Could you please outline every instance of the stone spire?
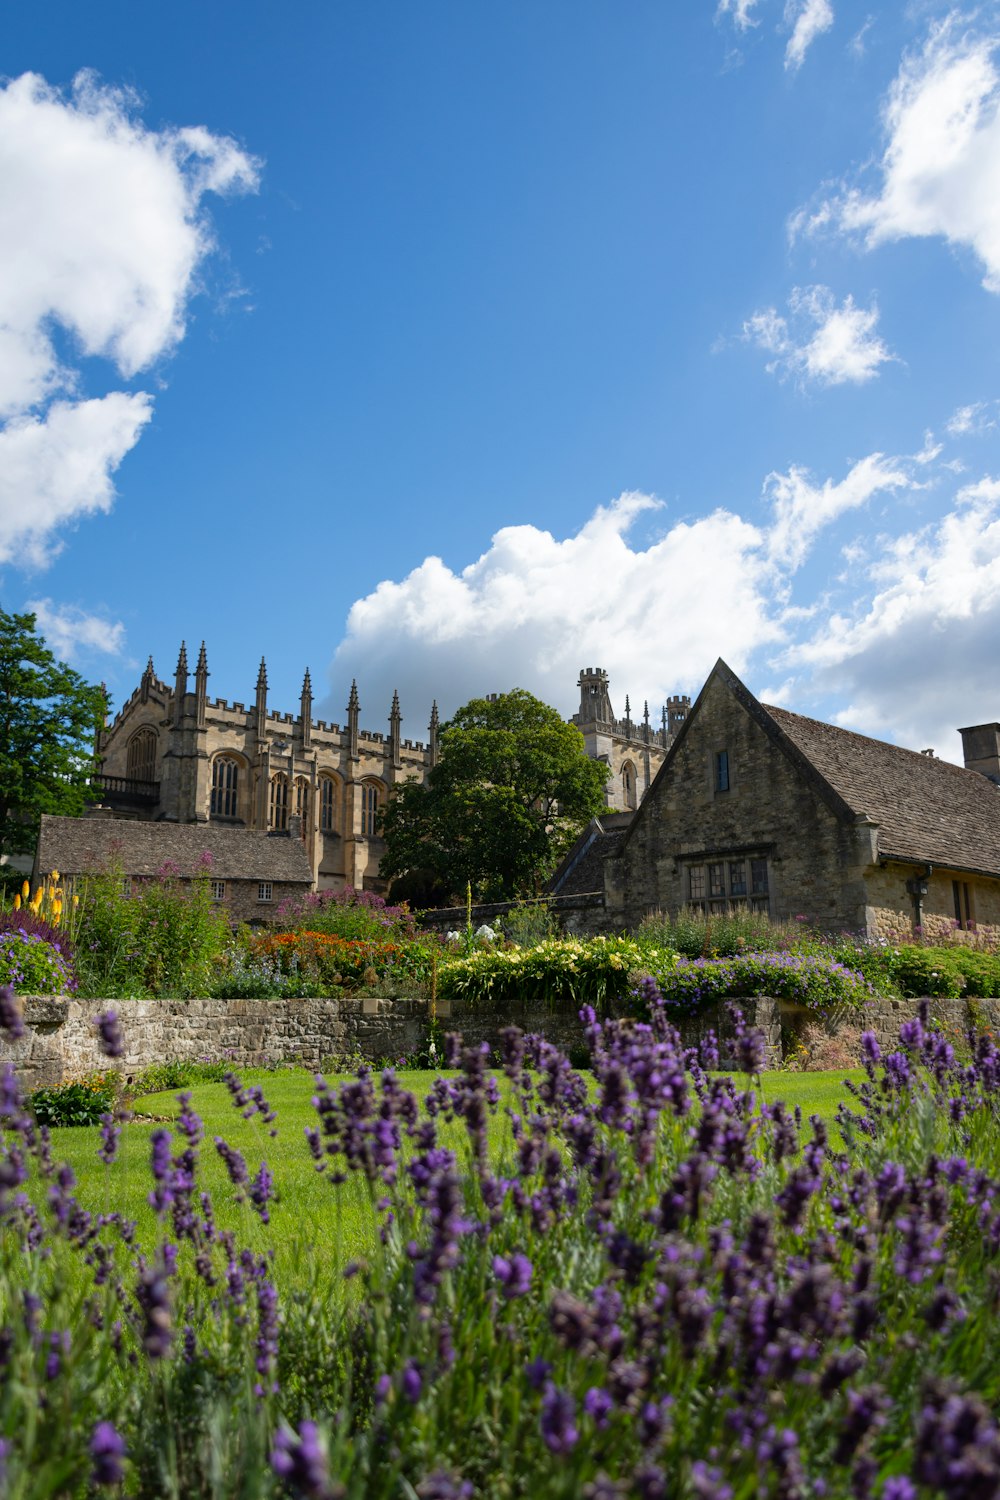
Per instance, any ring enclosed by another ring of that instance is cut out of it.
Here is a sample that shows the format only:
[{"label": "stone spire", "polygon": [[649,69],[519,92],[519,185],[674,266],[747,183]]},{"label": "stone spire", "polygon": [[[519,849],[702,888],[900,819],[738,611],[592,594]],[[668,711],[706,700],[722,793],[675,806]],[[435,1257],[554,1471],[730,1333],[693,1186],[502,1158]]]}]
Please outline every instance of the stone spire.
[{"label": "stone spire", "polygon": [[306,668],[300,696],[300,712],[303,750],[308,750],[311,745],[312,701],[312,692],[310,670]]},{"label": "stone spire", "polygon": [[202,640],[195,675],[196,716],[197,728],[204,729],[206,721],[208,668],[205,644]]},{"label": "stone spire", "polygon": [[400,751],[400,732],[401,718],[398,691],[394,690],[389,720],[390,732],[390,751],[394,768],[399,768],[401,764]]},{"label": "stone spire", "polygon": [[155,678],[155,674],[152,656],[150,655],[140,683],[140,695],[142,704],[148,702],[150,692]]},{"label": "stone spire", "polygon": [[632,726],[631,722],[630,701],[629,696],[626,694],[625,707],[624,723],[627,736],[631,737],[631,732]]},{"label": "stone spire", "polygon": [[668,733],[667,708],[664,703],[661,713],[661,726],[660,737],[661,743],[665,749],[667,745]]},{"label": "stone spire", "polygon": [[435,699],[432,704],[431,716],[429,726],[429,763],[431,767],[437,765],[438,755],[438,741],[439,713]]},{"label": "stone spire", "polygon": [[186,653],[186,644],[182,640],[175,673],[174,704],[174,724],[180,724],[183,715],[189,672]]},{"label": "stone spire", "polygon": [[352,680],[352,684],[347,711],[347,721],[349,741],[349,753],[352,759],[359,759],[358,739],[359,711],[359,701],[356,684],[356,680]]},{"label": "stone spire", "polygon": [[256,686],[256,732],[258,742],[263,742],[265,738],[267,711],[267,689],[268,685],[265,660],[262,656]]},{"label": "stone spire", "polygon": [[649,713],[648,700],[644,700],[643,729],[643,738],[648,745],[650,739],[650,718]]}]

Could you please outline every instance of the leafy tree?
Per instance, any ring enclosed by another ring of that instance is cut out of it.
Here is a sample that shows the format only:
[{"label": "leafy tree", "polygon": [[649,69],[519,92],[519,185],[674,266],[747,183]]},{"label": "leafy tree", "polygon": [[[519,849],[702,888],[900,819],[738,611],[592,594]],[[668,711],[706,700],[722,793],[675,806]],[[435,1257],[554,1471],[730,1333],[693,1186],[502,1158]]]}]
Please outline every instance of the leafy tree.
[{"label": "leafy tree", "polygon": [[104,716],[103,689],[89,685],[72,669],[58,661],[37,631],[34,614],[9,614],[0,609],[0,854],[18,854],[34,850],[41,814],[81,814],[93,763],[93,737]]},{"label": "leafy tree", "polygon": [[439,759],[423,786],[412,780],[397,790],[383,815],[382,828],[387,848],[380,867],[389,878],[418,870],[431,873],[456,894],[470,881],[479,899],[505,899],[536,888],[583,826],[603,807],[607,766],[586,756],[581,732],[525,690],[516,690],[493,698],[470,700],[441,731]]}]

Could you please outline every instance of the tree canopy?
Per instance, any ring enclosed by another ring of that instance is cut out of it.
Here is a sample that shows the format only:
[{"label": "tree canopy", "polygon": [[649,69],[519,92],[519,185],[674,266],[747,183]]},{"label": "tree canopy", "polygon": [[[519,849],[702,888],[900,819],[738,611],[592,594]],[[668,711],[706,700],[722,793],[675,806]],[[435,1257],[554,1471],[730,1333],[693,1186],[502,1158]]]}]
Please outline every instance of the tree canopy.
[{"label": "tree canopy", "polygon": [[389,877],[420,870],[457,895],[470,881],[478,899],[504,899],[528,892],[549,874],[578,831],[605,806],[604,789],[608,767],[587,757],[580,731],[531,694],[519,689],[488,699],[473,699],[441,729],[438,761],[423,785],[411,780],[394,793],[383,816],[382,829],[387,844],[380,870]]},{"label": "tree canopy", "polygon": [[0,854],[18,854],[34,850],[41,814],[81,814],[93,765],[94,735],[104,716],[103,690],[90,684],[55,656],[37,631],[34,614],[8,614],[0,609]]}]

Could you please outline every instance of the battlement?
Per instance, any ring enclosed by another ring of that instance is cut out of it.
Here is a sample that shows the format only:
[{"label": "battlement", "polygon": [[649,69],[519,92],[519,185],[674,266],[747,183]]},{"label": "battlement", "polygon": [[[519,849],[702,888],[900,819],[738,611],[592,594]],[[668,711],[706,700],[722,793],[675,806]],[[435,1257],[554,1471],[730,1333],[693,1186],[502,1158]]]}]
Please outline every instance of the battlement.
[{"label": "battlement", "polygon": [[589,681],[597,681],[603,683],[610,681],[606,670],[598,667],[596,668],[587,667],[581,670],[580,674],[581,684],[584,680]]},{"label": "battlement", "polygon": [[666,705],[668,709],[673,708],[689,709],[691,705],[691,700],[689,695],[671,695],[666,700]]}]

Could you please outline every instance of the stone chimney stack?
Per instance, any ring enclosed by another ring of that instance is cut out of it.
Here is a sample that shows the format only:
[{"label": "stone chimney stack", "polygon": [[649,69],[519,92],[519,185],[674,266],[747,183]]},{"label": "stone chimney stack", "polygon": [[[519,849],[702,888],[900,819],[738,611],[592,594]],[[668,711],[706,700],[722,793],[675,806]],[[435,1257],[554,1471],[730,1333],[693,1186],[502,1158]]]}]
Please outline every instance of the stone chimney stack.
[{"label": "stone chimney stack", "polygon": [[1000,724],[995,722],[960,729],[963,745],[964,764],[966,768],[984,775],[996,784],[1000,786]]}]

